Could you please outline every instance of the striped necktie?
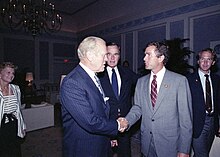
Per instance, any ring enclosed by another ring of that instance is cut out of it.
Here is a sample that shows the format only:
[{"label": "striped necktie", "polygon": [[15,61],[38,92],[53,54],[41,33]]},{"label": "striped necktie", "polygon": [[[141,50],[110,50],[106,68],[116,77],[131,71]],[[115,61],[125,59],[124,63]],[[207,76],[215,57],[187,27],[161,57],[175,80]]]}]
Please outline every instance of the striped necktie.
[{"label": "striped necktie", "polygon": [[104,91],[101,85],[99,78],[95,75],[94,77],[96,81],[98,86],[97,86],[104,100],[105,96]]},{"label": "striped necktie", "polygon": [[155,75],[153,75],[153,79],[151,85],[151,97],[152,107],[154,108],[156,103],[157,95],[157,81],[156,80],[157,76]]}]

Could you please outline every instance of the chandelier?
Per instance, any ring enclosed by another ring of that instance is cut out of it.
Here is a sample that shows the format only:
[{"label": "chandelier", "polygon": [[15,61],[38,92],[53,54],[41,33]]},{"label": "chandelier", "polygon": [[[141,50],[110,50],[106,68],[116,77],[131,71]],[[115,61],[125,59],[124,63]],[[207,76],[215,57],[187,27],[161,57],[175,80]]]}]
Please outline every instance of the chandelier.
[{"label": "chandelier", "polygon": [[34,1],[36,0],[9,0],[8,2],[2,10],[1,12],[2,22],[8,27],[12,30],[17,30],[22,29],[32,34],[33,37],[44,32],[51,33],[58,32],[61,28],[62,22],[62,18],[55,10],[55,5],[51,3],[47,4],[45,0],[40,1],[42,2],[38,2],[41,0]]}]

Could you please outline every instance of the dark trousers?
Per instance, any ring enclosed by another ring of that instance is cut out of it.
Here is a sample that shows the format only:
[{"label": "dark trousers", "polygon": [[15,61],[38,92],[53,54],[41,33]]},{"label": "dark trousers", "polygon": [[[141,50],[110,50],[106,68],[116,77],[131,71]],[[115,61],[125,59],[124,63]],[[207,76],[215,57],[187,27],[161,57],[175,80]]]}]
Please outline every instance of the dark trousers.
[{"label": "dark trousers", "polygon": [[117,147],[113,147],[109,155],[109,157],[112,157],[114,153],[115,154],[116,152],[117,156],[118,157],[131,157],[131,153],[130,140],[130,133],[129,131],[124,133],[119,133],[119,135],[117,137],[118,145]]},{"label": "dark trousers", "polygon": [[16,140],[18,141],[10,142],[11,143],[4,141],[6,142],[1,142],[0,151],[0,157],[19,157],[23,156],[21,154],[21,145],[20,140]]},{"label": "dark trousers", "polygon": [[215,135],[214,126],[214,117],[211,117],[207,115],[205,120],[205,124],[201,134],[198,138],[193,138],[192,146],[193,148],[194,153],[194,157],[209,157],[209,154],[212,144],[214,140]]}]

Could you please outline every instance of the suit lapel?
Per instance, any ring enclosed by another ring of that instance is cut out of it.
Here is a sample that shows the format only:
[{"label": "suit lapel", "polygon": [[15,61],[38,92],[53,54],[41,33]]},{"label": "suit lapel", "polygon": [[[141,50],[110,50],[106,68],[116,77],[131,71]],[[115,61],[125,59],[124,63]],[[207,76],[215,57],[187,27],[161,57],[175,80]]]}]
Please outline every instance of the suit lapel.
[{"label": "suit lapel", "polygon": [[163,100],[165,96],[169,92],[168,89],[169,91],[171,84],[172,80],[171,76],[170,78],[168,73],[169,73],[166,69],[166,71],[163,78],[160,88],[158,93],[156,102],[155,107],[153,111],[154,111],[155,114],[156,112],[161,105]]},{"label": "suit lapel", "polygon": [[203,108],[205,103],[204,93],[202,85],[198,72],[193,74],[195,75],[194,76],[193,81],[194,81],[192,85],[193,87],[194,88],[198,90],[197,94],[199,94],[199,96],[197,96],[201,98],[200,101],[201,103],[200,104]]},{"label": "suit lapel", "polygon": [[216,92],[218,89],[217,90],[218,85],[217,82],[218,84],[217,79],[218,78],[214,77],[216,76],[211,74],[211,79],[213,91],[213,98],[214,98],[218,97],[216,96]]},{"label": "suit lapel", "polygon": [[215,114],[216,112],[216,108],[218,108],[218,106],[216,98],[218,97],[216,92],[218,92],[218,86],[219,88],[218,82],[219,80],[218,79],[220,78],[216,77],[216,75],[211,74],[211,79],[213,91],[213,95],[214,109]]},{"label": "suit lapel", "polygon": [[127,81],[128,76],[127,78],[126,73],[124,73],[124,72],[119,66],[118,68],[121,80],[121,88],[120,89],[119,100],[121,96],[122,97],[125,92],[126,94],[127,86],[126,86],[128,79]]},{"label": "suit lapel", "polygon": [[104,109],[106,109],[106,104],[101,93],[100,92],[98,88],[90,77],[81,66],[77,66],[79,67],[78,70],[82,77],[82,80],[86,80],[85,81],[88,85],[91,90],[92,88],[92,92],[93,90],[98,96],[103,105]]},{"label": "suit lapel", "polygon": [[[115,97],[115,99],[117,99],[112,88],[112,86],[110,82],[109,77],[107,70],[104,70],[106,71],[102,74],[105,76],[101,77],[103,83],[102,84],[104,88],[105,92],[106,90],[107,88],[108,92],[105,93],[108,93],[108,95],[111,95]],[[126,86],[127,88],[126,84],[127,80],[126,73],[124,73],[124,71],[119,67],[118,66],[119,73],[121,80],[121,86],[120,90],[119,99],[124,95],[122,94],[126,92]]]},{"label": "suit lapel", "polygon": [[107,97],[108,96],[109,98],[109,96],[113,96],[114,94],[111,83],[110,82],[107,70],[106,70],[102,73],[101,73],[99,77],[104,91]]},{"label": "suit lapel", "polygon": [[148,110],[152,111],[150,112],[153,113],[152,102],[151,103],[151,98],[150,94],[151,94],[149,89],[150,81],[150,75],[147,75],[146,78],[147,79],[143,81],[143,85],[142,85],[144,90],[143,97],[144,100],[146,100],[146,103],[145,103],[148,108],[149,109],[145,108]]}]

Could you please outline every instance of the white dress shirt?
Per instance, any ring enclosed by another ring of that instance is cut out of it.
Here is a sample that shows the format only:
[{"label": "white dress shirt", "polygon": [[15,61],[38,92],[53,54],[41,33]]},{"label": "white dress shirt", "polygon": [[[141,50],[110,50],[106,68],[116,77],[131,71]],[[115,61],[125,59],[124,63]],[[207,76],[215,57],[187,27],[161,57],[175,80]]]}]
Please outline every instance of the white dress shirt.
[{"label": "white dress shirt", "polygon": [[[118,66],[114,67],[115,72],[116,74],[118,85],[118,95],[120,95],[121,83],[121,78],[117,67]],[[107,69],[107,70],[110,82],[112,85],[112,70],[113,68],[109,67],[108,65],[106,69]]]},{"label": "white dress shirt", "polygon": [[151,91],[151,84],[153,79],[153,75],[156,75],[158,77],[156,78],[157,84],[157,93],[159,93],[159,90],[164,76],[166,69],[164,66],[157,74],[154,74],[151,70],[150,80],[149,87],[149,91]]}]

